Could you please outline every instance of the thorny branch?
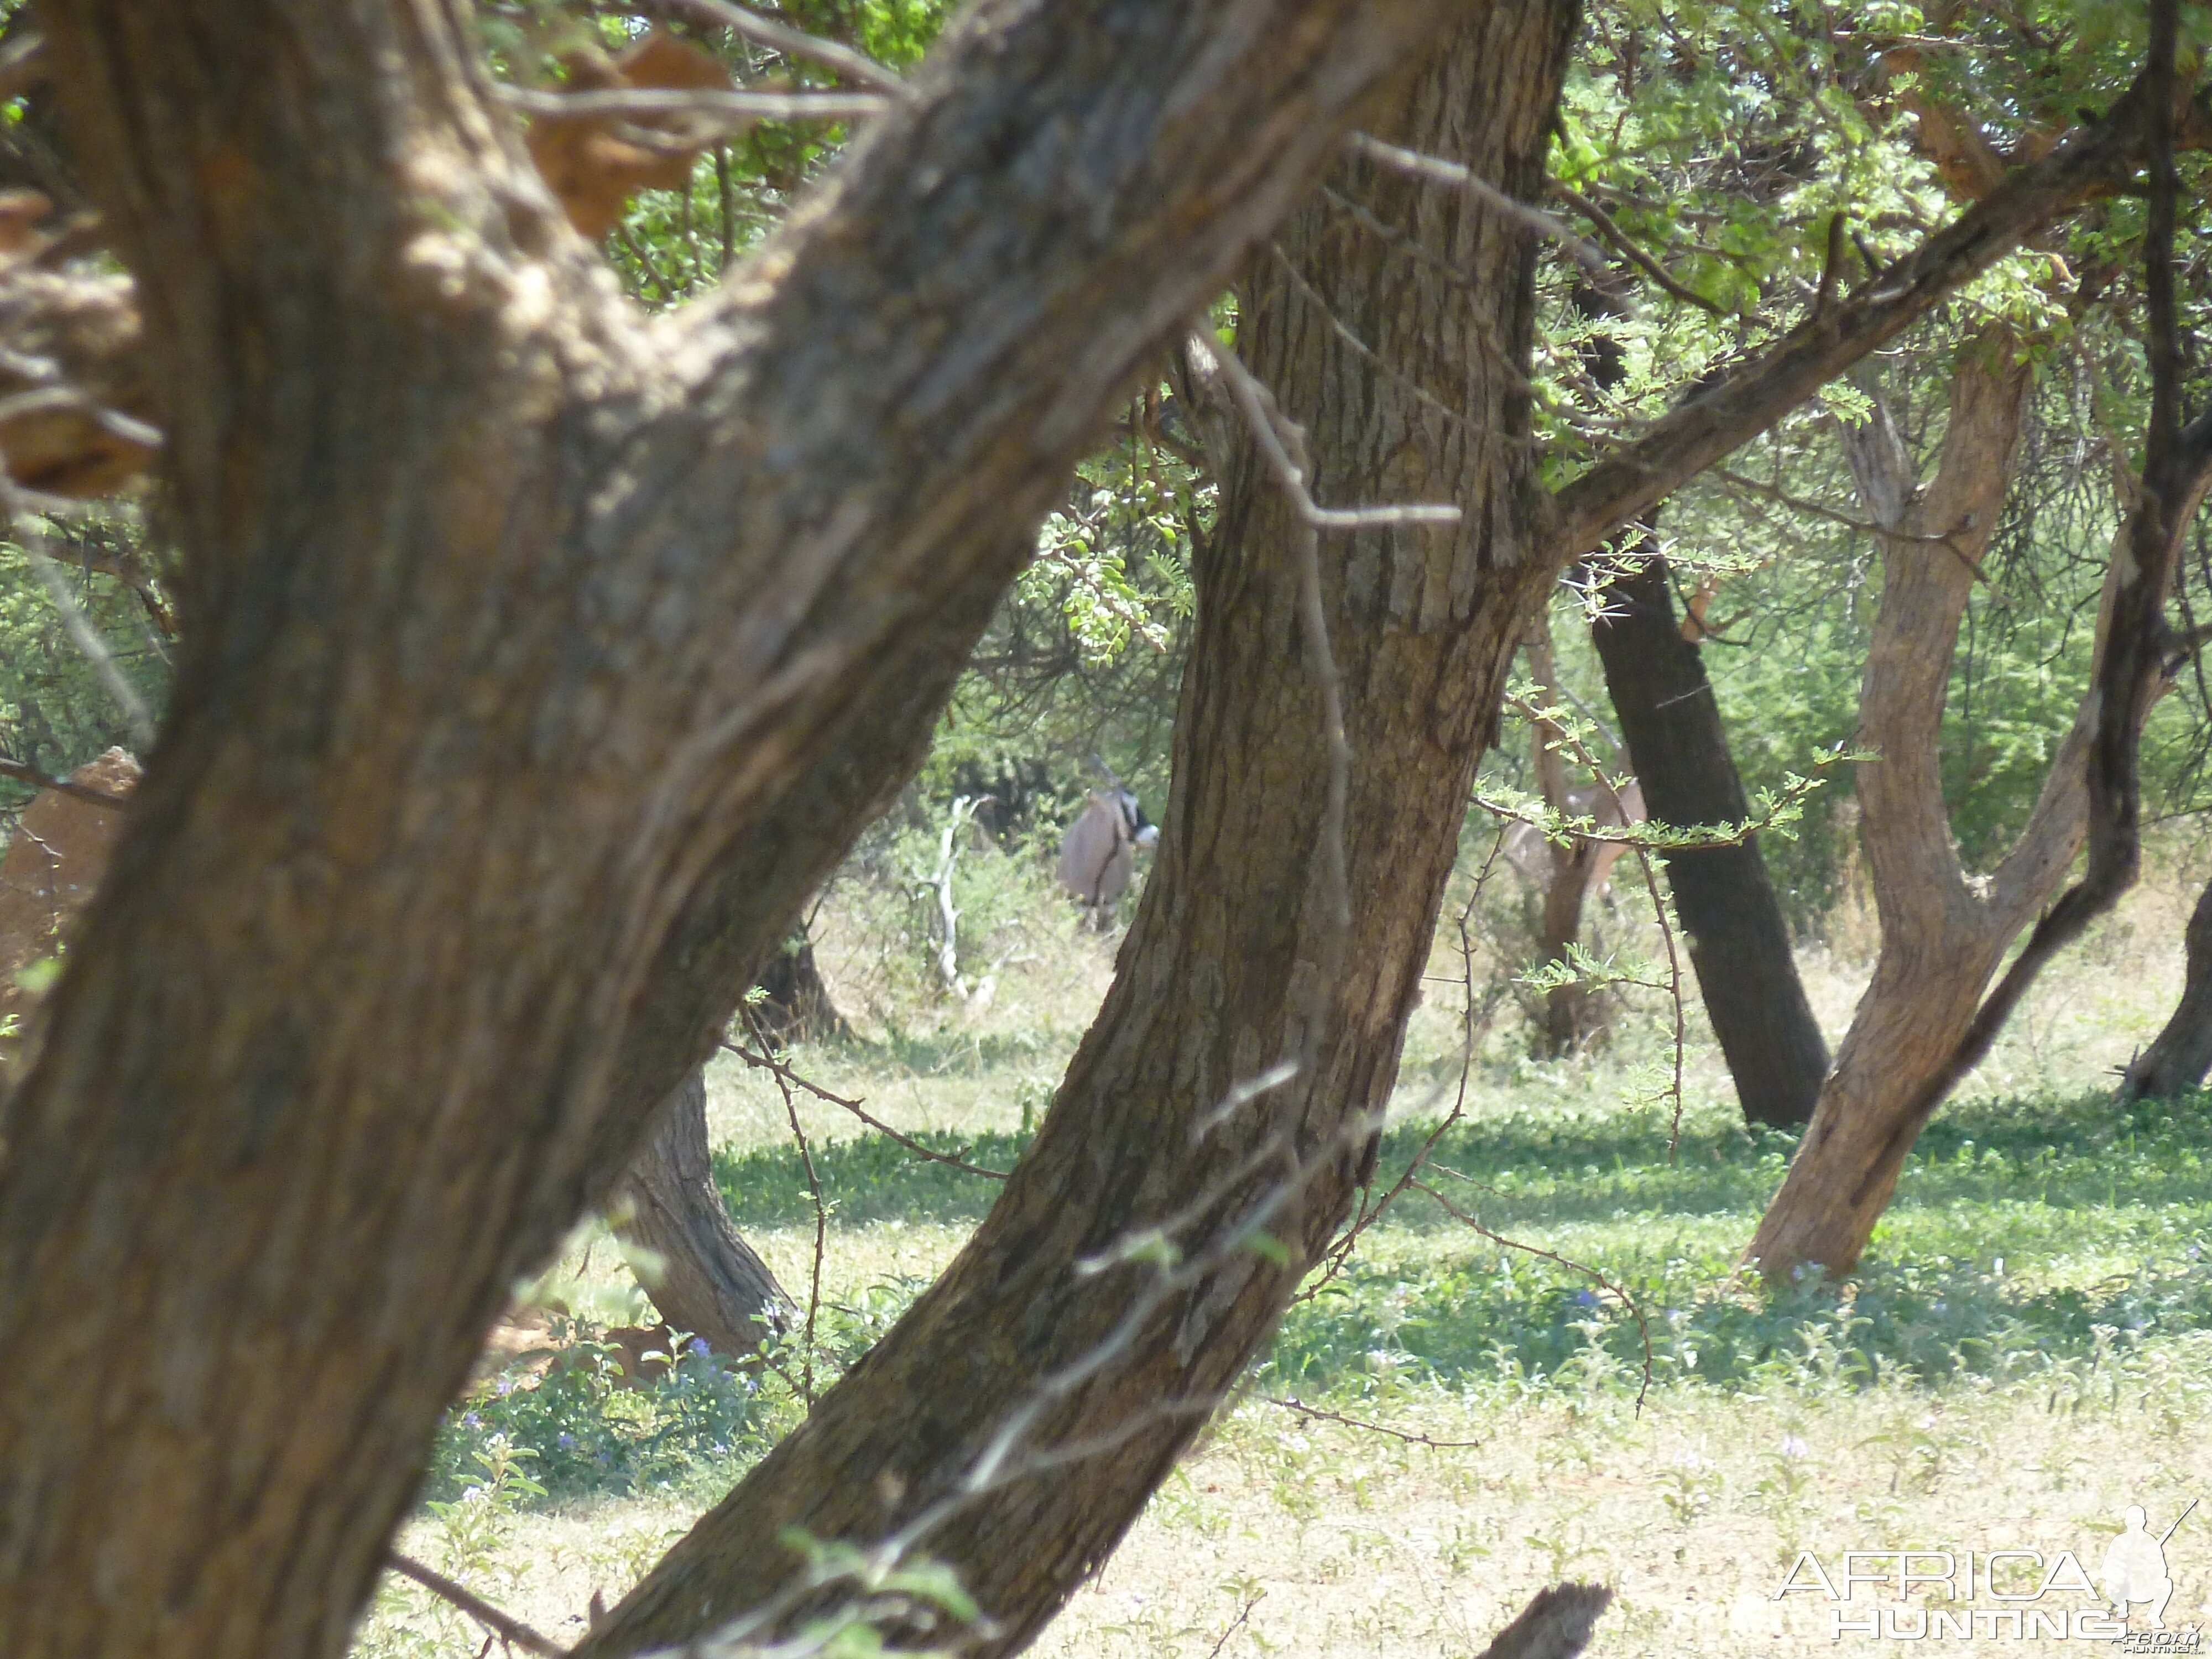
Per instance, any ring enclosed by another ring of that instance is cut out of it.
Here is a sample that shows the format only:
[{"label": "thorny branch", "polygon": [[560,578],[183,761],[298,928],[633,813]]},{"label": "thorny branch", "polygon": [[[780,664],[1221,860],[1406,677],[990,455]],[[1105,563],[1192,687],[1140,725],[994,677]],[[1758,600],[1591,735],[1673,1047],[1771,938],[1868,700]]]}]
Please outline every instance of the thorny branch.
[{"label": "thorny branch", "polygon": [[1254,1395],[1255,1399],[1311,1419],[1330,1422],[1368,1432],[1379,1434],[1404,1442],[1440,1449],[1477,1449],[1486,1443],[1477,1440],[1442,1440],[1310,1406],[1292,1396]]},{"label": "thorny branch", "polygon": [[127,799],[90,786],[82,784],[46,772],[35,767],[0,756],[0,776],[41,790],[48,790],[100,805],[124,806],[129,804]]},{"label": "thorny branch", "polygon": [[551,1659],[561,1659],[568,1650],[470,1591],[466,1588],[416,1560],[394,1551],[386,1557],[386,1564],[392,1571],[423,1587],[477,1621],[504,1643]]},{"label": "thorny branch", "polygon": [[752,43],[791,58],[811,61],[834,70],[848,81],[893,96],[905,96],[908,91],[906,82],[896,73],[860,51],[775,21],[726,0],[675,0],[681,8],[708,22],[724,27]]},{"label": "thorny branch", "polygon": [[152,748],[155,738],[154,720],[143,697],[122,672],[109,647],[87,617],[70,589],[63,567],[47,552],[45,534],[22,502],[21,492],[6,471],[4,458],[0,458],[0,510],[53,605],[67,634],[120,711],[133,743],[143,755]]},{"label": "thorny branch", "polygon": [[839,1096],[818,1085],[786,1064],[723,1039],[718,1045],[753,1067],[769,1071],[781,1081],[798,1087],[822,1102],[839,1107],[927,1161],[946,1164],[968,1174],[997,1181],[1007,1180],[1007,1173],[975,1165],[952,1156],[934,1151],[866,1112],[860,1101]]},{"label": "thorny branch", "polygon": [[1453,1106],[1431,1129],[1404,1170],[1380,1198],[1369,1202],[1364,1194],[1360,1212],[1323,1254],[1321,1272],[1293,1297],[1293,1304],[1314,1299],[1340,1273],[1359,1239],[1412,1185],[1444,1135],[1463,1115],[1469,1075],[1480,1036],[1476,1014],[1470,922],[1474,907],[1482,895],[1505,843],[1503,822],[1456,920],[1463,988],[1462,1042]]},{"label": "thorny branch", "polygon": [[1671,296],[1723,318],[1729,314],[1724,307],[1691,289],[1673,276],[1657,260],[1635,244],[1599,204],[1581,192],[1554,179],[1550,186],[1553,191],[1590,221],[1607,241]]},{"label": "thorny branch", "polygon": [[[1632,1295],[1596,1268],[1559,1254],[1511,1238],[1486,1227],[1423,1181],[1413,1184],[1432,1199],[1451,1216],[1478,1234],[1502,1246],[1543,1259],[1584,1275],[1618,1298],[1637,1321],[1644,1352],[1641,1382],[1635,1404],[1638,1416],[1653,1378],[1654,1359],[1648,1324],[1640,1305]],[[1482,1184],[1438,1164],[1437,1169],[1479,1188]]]},{"label": "thorny branch", "polygon": [[[802,1341],[801,1395],[810,1411],[816,1401],[813,1380],[815,1343],[826,1242],[827,1212],[809,1145],[799,1121],[791,1085],[783,1068],[771,1066],[799,1153],[815,1214],[815,1234],[809,1297]],[[754,1040],[764,1048],[769,1046],[750,1008],[741,1012]]]},{"label": "thorny branch", "polygon": [[[1651,863],[1648,841],[1630,839],[1630,849],[1637,858],[1669,964],[1668,983],[1673,1014],[1671,1096],[1673,1109],[1668,1152],[1669,1164],[1676,1160],[1684,1105],[1684,1077],[1686,1027],[1681,968],[1675,938]],[[1626,823],[1628,814],[1615,781],[1577,735],[1554,720],[1545,720],[1608,796],[1615,811]],[[1531,720],[1546,718],[1522,700],[1512,700]]]}]

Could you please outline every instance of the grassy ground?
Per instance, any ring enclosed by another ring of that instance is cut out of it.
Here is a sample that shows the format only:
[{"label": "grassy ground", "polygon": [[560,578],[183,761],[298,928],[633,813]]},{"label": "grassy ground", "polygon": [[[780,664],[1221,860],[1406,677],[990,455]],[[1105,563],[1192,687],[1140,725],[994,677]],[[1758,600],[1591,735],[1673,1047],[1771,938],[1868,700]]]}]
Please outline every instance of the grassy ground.
[{"label": "grassy ground", "polygon": [[[1438,1184],[1491,1230],[1587,1265],[1606,1281],[1474,1234],[1417,1194],[1370,1233],[1346,1272],[1291,1313],[1248,1395],[1171,1482],[1041,1647],[1049,1654],[1474,1653],[1539,1584],[1576,1575],[1618,1589],[1595,1654],[1832,1652],[1832,1609],[1817,1593],[1772,1597],[1802,1549],[1839,1572],[1846,1549],[2072,1550],[2094,1575],[2126,1504],[2145,1505],[2155,1531],[2212,1484],[2212,1447],[2198,1430],[2212,1383],[2212,1100],[2118,1111],[2105,1073],[2154,1030],[2175,988],[2179,899],[2141,896],[2039,993],[1969,1094],[1923,1135],[1860,1277],[1839,1296],[1815,1285],[1772,1302],[1736,1283],[1732,1270],[1789,1149],[1733,1121],[1716,1060],[1696,1037],[1679,1148],[1650,1065],[1662,1011],[1635,1011],[1613,1059],[1546,1066],[1520,1059],[1509,1015],[1474,1064],[1470,1114],[1437,1146]],[[441,1442],[440,1495],[403,1546],[550,1633],[574,1636],[595,1590],[612,1601],[798,1414],[777,1381],[750,1394],[701,1367],[650,1395],[520,1390],[478,1398]],[[1045,975],[1010,975],[986,1017],[866,1027],[863,1041],[805,1052],[803,1069],[932,1145],[999,1168],[1016,1156],[1111,967],[1105,948],[1076,939]],[[993,1184],[915,1159],[830,1107],[800,1108],[830,1211],[823,1286],[825,1368],[856,1352],[954,1252],[992,1197]],[[739,1226],[802,1297],[813,1255],[813,1212],[780,1097],[732,1061],[709,1079],[720,1177]],[[1384,1170],[1407,1156],[1459,1061],[1459,988],[1444,986],[1418,1018]],[[410,1585],[388,1583],[359,1646],[362,1656],[475,1653],[482,1633]],[[584,1234],[553,1285],[586,1317],[622,1323],[643,1305],[607,1240]],[[2205,1620],[2212,1599],[2212,1518],[2200,1510],[2172,1540],[2170,1626]],[[1806,963],[1815,1000],[1836,1035],[1864,968],[1820,954]],[[1304,1405],[1452,1445],[1414,1443],[1293,1409]],[[2002,1639],[1978,1651],[2059,1647]]]}]

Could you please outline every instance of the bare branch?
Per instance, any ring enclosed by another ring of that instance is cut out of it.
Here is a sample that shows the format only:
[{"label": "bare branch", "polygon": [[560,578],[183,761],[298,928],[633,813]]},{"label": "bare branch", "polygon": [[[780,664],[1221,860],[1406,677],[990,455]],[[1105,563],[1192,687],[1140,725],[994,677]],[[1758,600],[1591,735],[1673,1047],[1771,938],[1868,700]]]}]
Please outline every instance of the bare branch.
[{"label": "bare branch", "polygon": [[550,1659],[560,1659],[568,1651],[560,1644],[477,1595],[460,1584],[408,1556],[392,1551],[386,1558],[386,1565],[394,1571],[431,1591],[494,1632],[501,1641]]},{"label": "bare branch", "polygon": [[1594,223],[1607,241],[1673,297],[1701,308],[1716,316],[1729,316],[1727,308],[1683,284],[1627,236],[1601,205],[1585,195],[1554,179],[1550,188]]},{"label": "bare branch", "polygon": [[[1633,1297],[1600,1270],[1553,1251],[1509,1237],[1486,1226],[1424,1182],[1416,1181],[1412,1184],[1436,1201],[1446,1212],[1478,1234],[1498,1244],[1552,1262],[1586,1276],[1617,1297],[1637,1321],[1644,1349],[1643,1377],[1635,1404],[1638,1415],[1652,1380],[1654,1361],[1648,1324],[1639,1304]],[[1434,1168],[1477,1187],[1481,1185],[1440,1164]]]},{"label": "bare branch", "polygon": [[[813,1382],[816,1334],[826,1243],[827,1212],[810,1147],[798,1115],[790,1082],[782,1070],[771,1067],[784,1103],[792,1133],[798,1146],[815,1214],[815,1235],[809,1297],[802,1341],[801,1395],[810,1411],[817,1400]],[[767,1041],[750,1008],[740,1012],[755,1040],[767,1047]]]},{"label": "bare branch", "polygon": [[725,27],[752,43],[793,58],[813,62],[835,70],[848,81],[895,96],[908,95],[908,85],[897,74],[859,51],[763,16],[727,0],[676,0],[678,5],[707,21]]},{"label": "bare branch", "polygon": [[818,1100],[842,1109],[926,1160],[943,1164],[971,1175],[996,1181],[1006,1181],[1008,1173],[978,1166],[930,1148],[866,1112],[859,1101],[841,1097],[816,1084],[787,1065],[724,1039],[718,1045],[753,1067],[769,1071],[782,1081],[799,1088]]},{"label": "bare branch", "polygon": [[1516,199],[1462,165],[1396,146],[1361,131],[1348,135],[1346,143],[1352,152],[1377,164],[1405,174],[1457,189],[1488,210],[1535,235],[1561,243],[1577,264],[1595,276],[1609,274],[1610,267],[1600,251],[1554,216]]},{"label": "bare branch", "polygon": [[1438,1449],[1478,1449],[1486,1443],[1478,1440],[1441,1440],[1304,1404],[1294,1396],[1279,1397],[1258,1394],[1256,1399],[1314,1420],[1327,1421],[1364,1431],[1379,1434],[1409,1443],[1416,1443]]},{"label": "bare branch", "polygon": [[526,113],[568,118],[613,117],[664,117],[675,114],[702,116],[733,130],[763,120],[850,120],[877,113],[886,108],[888,100],[880,94],[837,92],[767,93],[734,90],[625,88],[560,93],[500,84],[495,90],[500,100]]},{"label": "bare branch", "polygon": [[100,805],[127,806],[128,799],[49,773],[27,764],[0,756],[0,776],[40,789],[51,791]]}]

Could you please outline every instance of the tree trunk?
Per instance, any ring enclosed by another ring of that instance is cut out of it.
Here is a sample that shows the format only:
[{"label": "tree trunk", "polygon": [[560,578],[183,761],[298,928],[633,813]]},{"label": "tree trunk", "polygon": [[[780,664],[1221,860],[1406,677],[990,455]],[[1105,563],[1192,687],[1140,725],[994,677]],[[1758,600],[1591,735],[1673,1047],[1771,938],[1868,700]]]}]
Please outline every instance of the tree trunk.
[{"label": "tree trunk", "polygon": [[[1580,942],[1584,905],[1594,886],[1592,873],[1604,843],[1594,839],[1572,837],[1564,845],[1547,842],[1549,875],[1543,890],[1537,946],[1547,966],[1568,964],[1571,948]],[[1603,1033],[1605,1004],[1579,976],[1546,989],[1538,1053],[1555,1059],[1578,1052]],[[1560,729],[1547,719],[1531,721],[1534,769],[1546,806],[1555,813],[1572,817]],[[1547,617],[1540,617],[1527,642],[1532,675],[1552,708],[1562,705]]]},{"label": "tree trunk", "polygon": [[[1662,854],[1707,1014],[1730,1071],[1747,1122],[1771,1127],[1796,1128],[1808,1121],[1829,1061],[1826,1046],[1799,979],[1787,926],[1755,837],[1733,846],[1680,849]],[[1683,827],[1743,820],[1750,812],[1699,649],[1677,626],[1667,562],[1649,550],[1608,580],[1593,635],[1629,754],[1652,822]]]},{"label": "tree trunk", "polygon": [[2185,987],[2178,1006],[2149,1047],[2129,1065],[2118,1095],[2122,1101],[2167,1098],[2198,1090],[2212,1064],[2212,884],[2208,884],[2194,908],[2185,931]]},{"label": "tree trunk", "polygon": [[[335,1656],[375,1575],[437,1422],[508,1288],[618,1176],[808,893],[917,763],[954,676],[1109,404],[1276,221],[1448,9],[1433,0],[982,0],[811,202],[721,293],[649,322],[626,307],[534,174],[452,4],[271,0],[182,7],[50,0],[40,8],[75,150],[134,279],[184,592],[184,660],[138,811],[57,990],[41,1054],[0,1114],[0,1621],[12,1659]],[[1431,709],[1441,741],[1378,750],[1449,823],[1441,849],[1378,875],[1398,830],[1366,815],[1355,858],[1379,957],[1337,988],[1314,1127],[1322,1140],[1387,1072],[1426,938],[1406,893],[1445,866],[1502,655],[1553,571],[1925,312],[2094,185],[2129,177],[2141,125],[2131,112],[2059,150],[1712,393],[1541,504],[1533,482],[1484,494],[1470,525],[1362,536],[1332,580],[1393,632],[1356,689]],[[1057,1342],[1031,1290],[1071,1289],[1070,1345],[1097,1329],[1099,1282],[1068,1279],[1069,1251],[1188,1189],[1159,1135],[1316,1023],[1260,982],[1291,973],[1318,770],[1263,722],[1249,769],[1217,728],[1178,743],[1243,788],[1218,822],[1297,859],[1158,899],[1129,957],[1218,1011],[1220,1039],[1106,1077],[1101,1039],[1066,1097],[1105,1130],[1061,1129],[1057,1176],[1022,1187],[1040,1259],[1015,1252],[1002,1298],[960,1279],[972,1340],[951,1374],[1019,1378]],[[1376,467],[1376,499],[1525,465],[1526,412],[1457,349],[1482,313],[1455,291],[1425,296],[1451,355],[1401,362],[1455,401],[1389,410],[1403,432],[1442,418],[1444,463]],[[943,1475],[982,1401],[918,1425],[894,1389],[854,1474],[813,1457],[860,1420],[840,1407],[776,1463],[873,1528],[903,1464]],[[1267,1290],[1197,1300],[1154,1382],[1227,1377],[1273,1316]],[[1295,647],[1281,562],[1232,559],[1217,573],[1216,606],[1269,597],[1254,679]],[[1166,1457],[1154,1418],[1097,1523],[1042,1536],[1102,1552]],[[1419,210],[1467,232],[1462,270],[1495,270],[1508,231],[1431,190]],[[1457,121],[1522,114],[1529,88],[1504,81]],[[1306,1191],[1310,1229],[1343,1200],[1336,1176]],[[1132,1413],[1161,1404],[1144,1377],[1108,1391]],[[1173,957],[1171,928],[1188,922],[1214,950]],[[764,1536],[751,1558],[765,1583],[785,1559]],[[1035,1569],[1063,1587],[1084,1564],[1062,1556]],[[1516,544],[1535,518],[1550,539],[1541,559]],[[1025,1550],[1015,1516],[987,1554]],[[1211,830],[1215,788],[1182,822]]]},{"label": "tree trunk", "polygon": [[[1112,988],[1040,1131],[987,1219],[942,1279],[582,1644],[579,1659],[606,1659],[680,1642],[762,1602],[790,1580],[797,1562],[785,1535],[872,1541],[950,1501],[915,1547],[955,1568],[994,1624],[975,1652],[1017,1651],[1108,1553],[1269,1334],[1303,1269],[1327,1245],[1369,1163],[1453,859],[1476,759],[1492,737],[1507,664],[1548,586],[1520,375],[1495,359],[1526,366],[1534,306],[1529,240],[1462,195],[1349,161],[1335,182],[1437,257],[1408,259],[1324,201],[1303,210],[1279,241],[1304,289],[1262,258],[1247,289],[1239,349],[1310,436],[1316,497],[1326,504],[1457,501],[1463,522],[1322,538],[1322,583],[1352,760],[1345,846],[1351,901],[1348,939],[1334,917],[1322,843],[1329,773],[1313,665],[1298,632],[1297,529],[1273,476],[1243,446],[1198,574],[1199,610],[1177,721],[1171,789],[1158,857]],[[1525,200],[1536,195],[1574,9],[1524,0],[1477,11],[1389,125],[1422,149],[1463,161]],[[1159,1267],[1085,1268],[1146,1225],[1190,1212],[1176,1236],[1182,1260],[1211,1268],[1148,1299]],[[961,1498],[995,1434],[1018,1409],[1032,1409],[1005,1482]],[[1304,1055],[1305,1070],[1202,1130],[1238,1082]],[[1222,1246],[1261,1206],[1287,1261]]]},{"label": "tree trunk", "polygon": [[1836,1276],[1855,1268],[1925,1118],[1924,1086],[1943,1069],[1972,1020],[1984,988],[2011,942],[2056,891],[2081,844],[2086,822],[2085,752],[2094,711],[2086,703],[2055,756],[2041,795],[2017,844],[1985,883],[1969,884],[1951,837],[1939,771],[1941,724],[1959,625],[2005,497],[2031,375],[2010,336],[1994,329],[1960,349],[1938,472],[1923,491],[1885,406],[1845,443],[1865,511],[1884,527],[1882,595],[1863,680],[1858,741],[1877,755],[1857,768],[1860,828],[1882,933],[1876,966],[1784,1183],[1765,1214],[1749,1252],[1771,1281],[1814,1265]]},{"label": "tree trunk", "polygon": [[803,927],[795,930],[768,959],[754,983],[766,994],[749,1005],[753,1020],[765,1036],[780,1043],[844,1036],[848,1030],[820,975],[811,938]]},{"label": "tree trunk", "polygon": [[666,1324],[706,1340],[715,1352],[727,1356],[744,1355],[758,1348],[764,1329],[780,1326],[796,1304],[732,1225],[712,1173],[705,1114],[704,1073],[696,1072],[678,1091],[644,1151],[617,1185],[609,1208],[610,1222],[626,1244],[642,1248],[651,1259],[634,1261],[634,1268]]},{"label": "tree trunk", "polygon": [[137,282],[184,577],[183,650],[173,702],[125,837],[51,1001],[45,1040],[0,1124],[0,1627],[9,1659],[337,1656],[374,1581],[436,1427],[503,1299],[636,1155],[655,1109],[702,1060],[758,964],[869,815],[912,774],[960,665],[1114,398],[1304,189],[1359,107],[1433,31],[1433,0],[985,0],[861,138],[826,187],[724,291],[663,318],[635,313],[537,179],[453,6],[365,0],[244,0],[214,7],[52,0],[41,9],[76,150]]}]

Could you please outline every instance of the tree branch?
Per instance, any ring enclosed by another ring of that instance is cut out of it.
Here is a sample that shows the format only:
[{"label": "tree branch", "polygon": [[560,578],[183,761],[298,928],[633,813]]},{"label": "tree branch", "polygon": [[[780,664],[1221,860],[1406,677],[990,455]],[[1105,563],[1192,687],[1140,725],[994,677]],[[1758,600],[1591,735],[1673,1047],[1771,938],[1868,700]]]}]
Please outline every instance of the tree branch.
[{"label": "tree branch", "polygon": [[2174,164],[2178,0],[2152,0],[2148,66],[2142,83],[2148,92],[2148,204],[2144,242],[2145,347],[2153,389],[2140,490],[2123,545],[2115,547],[2117,576],[2110,620],[2090,697],[2095,731],[2087,758],[2087,860],[2084,872],[2041,919],[1943,1066],[1918,1093],[1893,1134],[1915,1134],[1944,1097],[1979,1063],[2044,967],[2118,902],[2139,873],[2141,850],[2139,754],[2142,723],[2158,693],[2172,636],[2164,617],[2184,534],[2212,472],[2212,443],[2195,424],[2185,434],[2179,413],[2183,361],[2174,281],[2179,182]]},{"label": "tree branch", "polygon": [[1838,374],[1895,336],[2098,187],[2124,183],[2141,153],[2147,98],[2140,79],[2103,118],[2080,131],[2042,161],[2021,170],[1947,227],[1840,303],[1808,319],[1759,357],[1656,422],[1642,437],[1606,457],[1557,492],[1553,559],[1563,564],[1596,549],[1698,472],[1763,432]]},{"label": "tree branch", "polygon": [[465,1587],[408,1556],[392,1551],[386,1558],[386,1565],[394,1571],[427,1589],[495,1633],[501,1641],[549,1659],[562,1659],[568,1650],[468,1590]]},{"label": "tree branch", "polygon": [[126,798],[45,772],[35,767],[0,756],[0,776],[40,790],[51,791],[103,806],[124,806],[129,804]]},{"label": "tree branch", "polygon": [[906,96],[909,89],[902,77],[866,54],[840,42],[826,40],[754,13],[727,0],[674,0],[678,6],[714,24],[727,27],[740,37],[790,58],[810,61],[834,70],[849,82],[895,96]]},{"label": "tree branch", "polygon": [[1595,226],[1606,240],[1670,295],[1719,317],[1729,314],[1725,307],[1683,284],[1665,270],[1658,261],[1635,244],[1596,201],[1555,179],[1550,188],[1578,210]]}]

